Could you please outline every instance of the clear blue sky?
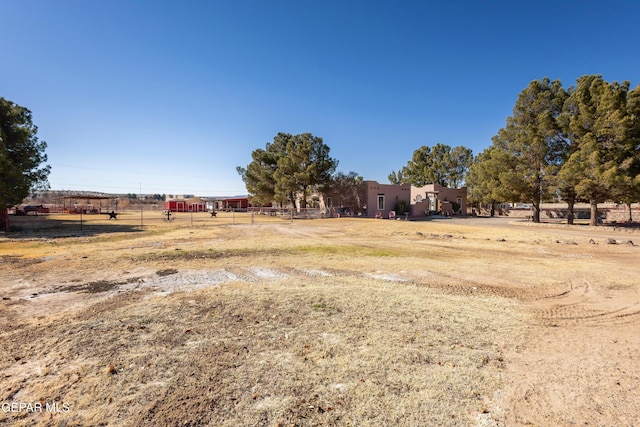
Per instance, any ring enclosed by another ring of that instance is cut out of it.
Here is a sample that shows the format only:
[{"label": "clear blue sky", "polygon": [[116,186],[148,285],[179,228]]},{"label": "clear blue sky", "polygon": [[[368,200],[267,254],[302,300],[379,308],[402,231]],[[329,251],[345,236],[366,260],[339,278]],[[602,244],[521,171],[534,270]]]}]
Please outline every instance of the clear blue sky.
[{"label": "clear blue sky", "polygon": [[584,74],[602,74],[607,81],[629,80],[634,88],[640,81],[640,1],[397,1],[301,0],[147,1],[125,0],[0,0],[0,96],[31,109],[41,139],[48,143],[51,188],[126,193],[151,193],[211,195],[247,194],[235,167],[249,164],[252,150],[264,147],[278,132],[314,134],[323,138],[343,172],[355,171],[365,178],[386,182],[389,173],[405,165],[416,148],[440,142],[452,146],[465,145],[477,154],[487,147],[510,114],[519,93],[534,79],[560,79],[566,88]]}]

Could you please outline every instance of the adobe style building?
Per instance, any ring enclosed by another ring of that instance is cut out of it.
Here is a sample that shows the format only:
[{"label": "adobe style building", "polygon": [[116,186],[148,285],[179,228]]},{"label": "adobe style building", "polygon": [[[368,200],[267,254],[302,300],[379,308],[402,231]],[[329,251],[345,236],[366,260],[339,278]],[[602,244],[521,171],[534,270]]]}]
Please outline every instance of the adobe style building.
[{"label": "adobe style building", "polygon": [[458,188],[452,188],[444,187],[438,184],[432,184],[421,187],[416,187],[409,184],[381,184],[376,181],[364,181],[361,185],[361,192],[363,204],[363,216],[369,217],[388,218],[390,213],[401,216],[404,206],[409,216],[413,218],[425,217],[438,214],[448,216],[465,214],[467,209],[467,192],[466,187]]}]

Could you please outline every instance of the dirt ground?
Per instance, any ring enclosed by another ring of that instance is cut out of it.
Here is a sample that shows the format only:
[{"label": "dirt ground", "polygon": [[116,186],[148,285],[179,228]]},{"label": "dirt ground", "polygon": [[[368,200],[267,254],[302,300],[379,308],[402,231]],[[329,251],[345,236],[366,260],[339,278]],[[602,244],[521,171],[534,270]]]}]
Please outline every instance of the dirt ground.
[{"label": "dirt ground", "polygon": [[347,219],[236,225],[222,219],[206,227],[154,228],[133,232],[95,232],[62,237],[10,234],[0,238],[0,308],[2,349],[0,353],[0,425],[323,425],[634,426],[640,416],[640,232],[623,229],[534,225],[503,219],[460,219],[424,222]]},{"label": "dirt ground", "polygon": [[[529,340],[521,352],[511,355],[512,362],[507,369],[508,385],[499,399],[506,425],[570,425],[635,426],[640,418],[640,373],[637,356],[640,350],[640,257],[636,249],[623,253],[585,252],[583,256],[597,257],[605,277],[598,280],[587,271],[576,270],[568,291],[523,302],[523,306],[532,313],[536,325]],[[538,226],[536,230],[563,239],[571,239],[568,244],[587,241],[589,245],[620,243],[636,248],[640,236],[632,230],[617,230]],[[624,282],[623,276],[631,279],[628,286]]]}]

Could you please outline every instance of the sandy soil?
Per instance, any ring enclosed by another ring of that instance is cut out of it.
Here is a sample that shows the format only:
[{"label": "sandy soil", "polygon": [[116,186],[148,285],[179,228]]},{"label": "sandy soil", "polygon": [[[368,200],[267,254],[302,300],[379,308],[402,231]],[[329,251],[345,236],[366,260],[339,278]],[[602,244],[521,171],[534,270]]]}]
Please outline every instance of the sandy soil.
[{"label": "sandy soil", "polygon": [[[525,298],[523,305],[533,316],[530,339],[518,352],[509,355],[511,360],[506,372],[507,386],[496,397],[496,417],[508,426],[532,425],[548,426],[563,425],[634,426],[640,418],[640,371],[637,357],[640,352],[640,254],[634,249],[623,254],[598,252],[597,257],[604,261],[608,280],[593,280],[586,271],[576,271],[573,279],[569,281],[569,289],[556,295]],[[602,228],[533,225],[501,220],[500,227],[516,229],[535,226],[535,231],[551,235],[573,246],[578,239],[592,245],[622,244],[635,249],[640,236],[633,231]],[[625,276],[631,278],[631,286],[622,285]],[[589,252],[584,252],[581,256],[595,256]]]},{"label": "sandy soil", "polygon": [[[25,242],[5,241],[2,247],[2,333],[9,336],[20,322],[36,324],[65,316],[116,296],[129,294],[164,295],[228,284],[255,283],[290,277],[300,281],[315,277],[326,278],[347,276],[393,283],[418,283],[452,295],[482,294],[512,300],[523,315],[522,326],[527,339],[504,348],[503,355],[505,361],[500,385],[470,421],[451,420],[451,425],[504,426],[576,426],[580,425],[633,426],[640,420],[640,250],[640,234],[622,230],[532,226],[505,220],[497,221],[477,219],[443,222],[443,226],[421,225],[423,231],[416,233],[407,225],[391,233],[366,238],[359,225],[336,226],[324,221],[322,225],[282,226],[278,233],[321,243],[328,239],[361,239],[356,243],[367,250],[404,245],[402,238],[410,240],[414,246],[431,245],[438,250],[464,251],[461,268],[434,258],[429,271],[410,265],[395,268],[384,259],[371,268],[332,267],[336,264],[329,256],[315,265],[289,265],[285,256],[276,264],[250,258],[199,267],[184,265],[177,271],[161,270],[162,262],[143,264],[119,260],[116,268],[108,269],[117,256],[99,252],[105,258],[97,262],[81,243],[61,248],[56,241],[42,241],[47,248],[30,257],[17,248]],[[119,249],[137,253],[158,249],[179,251],[198,249],[198,241],[187,236],[179,239],[165,240],[158,238],[128,242],[125,237],[117,242]],[[30,365],[4,364],[3,383],[26,374]],[[243,247],[240,242],[229,241],[222,235],[217,238],[232,250]],[[257,238],[261,231],[247,227],[241,239]],[[5,413],[0,425],[12,425]],[[4,399],[17,397],[5,389]],[[435,275],[452,280],[431,280]]]}]

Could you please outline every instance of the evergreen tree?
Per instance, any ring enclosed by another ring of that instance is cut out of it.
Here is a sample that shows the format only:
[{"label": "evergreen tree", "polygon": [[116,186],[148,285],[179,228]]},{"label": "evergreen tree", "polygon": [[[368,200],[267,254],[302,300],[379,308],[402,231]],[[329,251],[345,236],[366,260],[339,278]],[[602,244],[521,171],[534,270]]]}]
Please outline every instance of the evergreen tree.
[{"label": "evergreen tree", "polygon": [[504,152],[509,167],[507,171],[500,175],[501,183],[511,194],[514,201],[530,203],[533,207],[533,222],[540,222],[540,205],[543,200],[549,198],[554,174],[562,160],[562,149],[566,142],[558,119],[561,113],[567,94],[558,80],[551,82],[547,77],[539,81],[532,81],[527,88],[520,93],[513,111],[513,116],[507,118],[506,126],[493,137],[493,146]]},{"label": "evergreen tree", "polygon": [[465,147],[460,146],[452,148],[449,146],[438,142],[434,147],[423,146],[415,150],[412,157],[404,167],[397,172],[392,171],[389,177],[390,182],[398,184],[403,183],[409,183],[415,186],[419,187],[430,184],[437,184],[447,187],[456,188],[464,182],[466,173],[472,161],[473,157],[471,150]]},{"label": "evergreen tree", "polygon": [[0,230],[8,230],[8,220],[7,209],[22,202],[24,198],[28,196],[30,189],[49,189],[47,178],[51,168],[47,165],[41,166],[47,161],[46,148],[46,143],[37,138],[37,127],[33,124],[31,111],[1,97],[0,98]]},{"label": "evergreen tree", "polygon": [[626,113],[626,102],[629,86],[629,82],[617,83],[608,83],[599,75],[581,76],[577,81],[576,86],[569,89],[569,96],[564,108],[566,119],[566,131],[575,148],[562,167],[562,176],[571,177],[575,184],[575,193],[577,197],[589,201],[591,210],[590,225],[598,225],[598,214],[597,205],[616,195],[616,190],[621,188],[621,175],[630,150],[624,148],[629,142],[627,135],[631,120]]},{"label": "evergreen tree", "polygon": [[251,200],[254,205],[269,205],[276,200],[276,193],[275,189],[276,183],[274,174],[277,169],[279,160],[286,155],[286,146],[287,142],[293,135],[285,133],[278,133],[274,138],[272,142],[266,144],[265,149],[257,149],[252,152],[252,161],[246,168],[238,167],[236,169],[241,176],[245,184]]},{"label": "evergreen tree", "polygon": [[612,194],[615,201],[626,204],[629,212],[628,222],[633,222],[631,204],[640,201],[640,85],[627,94],[625,109],[625,137],[617,151],[619,156],[619,161],[618,173],[614,178]]},{"label": "evergreen tree", "polygon": [[448,182],[448,186],[454,188],[458,188],[464,184],[465,184],[465,179],[469,169],[473,161],[473,155],[472,150],[463,146],[458,146],[452,148],[448,156],[449,169]]},{"label": "evergreen tree", "polygon": [[362,199],[360,192],[360,186],[364,178],[356,173],[352,171],[347,174],[338,171],[331,179],[331,183],[327,190],[326,194],[332,197],[334,206],[341,207],[352,207],[358,209],[360,208]]},{"label": "evergreen tree", "polygon": [[404,175],[404,168],[402,168],[397,171],[397,172],[393,171],[388,175],[388,179],[390,184],[396,184],[396,185],[408,183],[408,182]]},{"label": "evergreen tree", "polygon": [[322,138],[316,137],[309,133],[294,135],[283,133],[278,133],[272,143],[267,143],[265,150],[257,149],[252,154],[252,161],[246,168],[238,167],[236,169],[244,181],[250,196],[254,204],[268,204],[274,201],[281,203],[295,203],[299,196],[301,200],[301,207],[306,207],[308,197],[314,191],[322,192],[330,183],[338,162],[329,156],[329,147],[323,143]]},{"label": "evergreen tree", "polygon": [[467,176],[467,187],[469,202],[474,205],[485,204],[490,205],[491,209],[491,216],[494,215],[496,205],[512,199],[513,194],[502,184],[502,178],[509,170],[509,160],[506,152],[496,147],[491,146],[479,154],[474,160],[469,169]]}]

